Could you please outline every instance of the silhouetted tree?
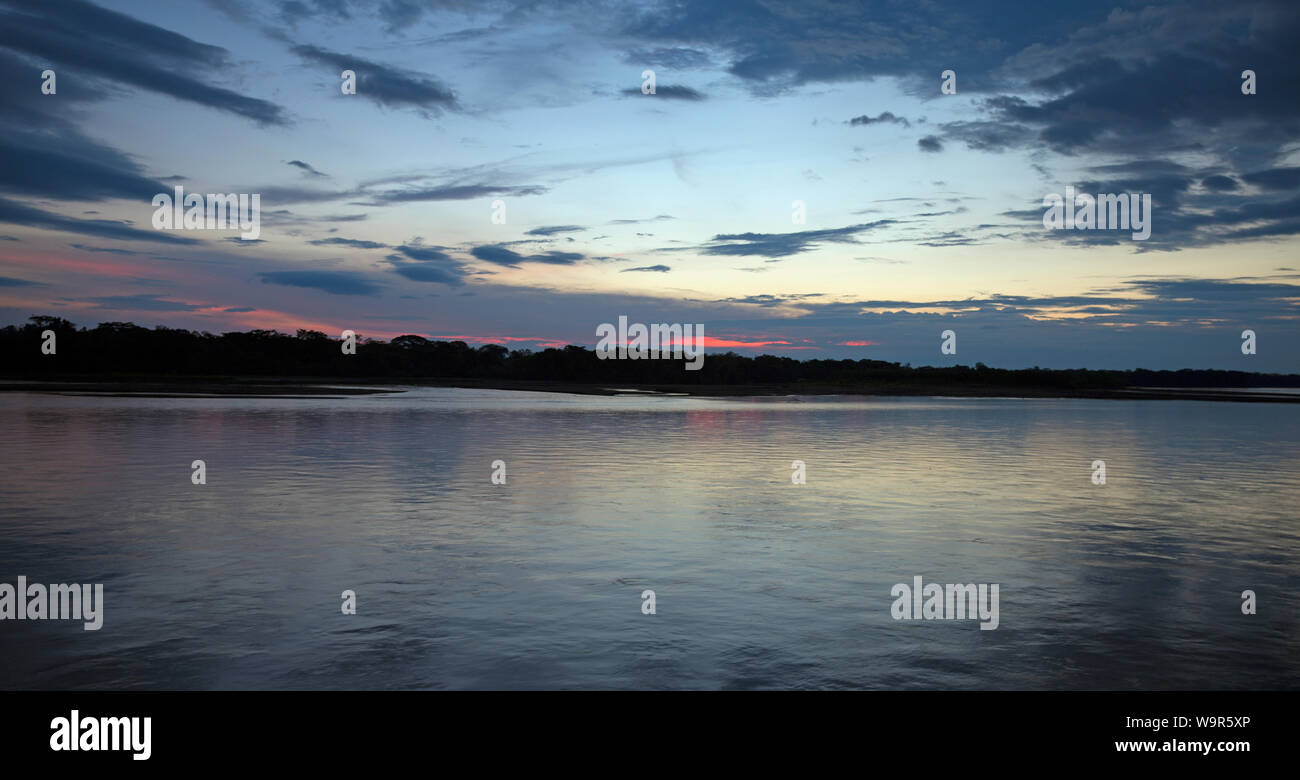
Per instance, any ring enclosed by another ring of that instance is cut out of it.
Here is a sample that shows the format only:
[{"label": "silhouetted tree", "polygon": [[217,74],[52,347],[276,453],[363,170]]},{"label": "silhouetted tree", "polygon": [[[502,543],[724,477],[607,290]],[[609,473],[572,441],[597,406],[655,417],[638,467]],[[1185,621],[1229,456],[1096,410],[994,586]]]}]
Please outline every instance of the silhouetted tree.
[{"label": "silhouetted tree", "polygon": [[[682,360],[601,360],[592,349],[574,345],[559,348],[510,350],[494,343],[471,347],[463,341],[434,341],[410,333],[387,342],[358,336],[356,355],[344,355],[338,341],[319,331],[299,329],[294,336],[266,329],[216,334],[157,326],[151,330],[128,322],[104,322],[91,329],[78,329],[71,321],[55,316],[32,316],[25,325],[0,327],[0,375],[24,378],[131,378],[139,376],[345,378],[384,380],[500,380],[565,382],[604,385],[668,385],[817,387],[849,390],[861,386],[896,393],[929,392],[942,387],[961,387],[974,392],[990,389],[1094,391],[1133,387],[1205,387],[1300,386],[1300,376],[1213,370],[1152,371],[1144,369],[1121,371],[1024,369],[1012,370],[975,366],[917,367],[877,360],[803,360],[771,355],[748,357],[731,352],[707,354],[700,371],[686,371]],[[41,355],[41,332],[55,330],[59,346],[56,355]]]}]

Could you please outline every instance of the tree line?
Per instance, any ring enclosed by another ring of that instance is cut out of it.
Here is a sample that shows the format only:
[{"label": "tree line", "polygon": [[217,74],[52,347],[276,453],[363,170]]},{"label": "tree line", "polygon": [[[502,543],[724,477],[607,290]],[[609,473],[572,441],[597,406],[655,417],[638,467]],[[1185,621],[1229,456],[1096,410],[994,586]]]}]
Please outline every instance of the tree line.
[{"label": "tree line", "polygon": [[[319,331],[301,330],[291,335],[268,329],[216,334],[157,326],[151,329],[128,322],[106,322],[90,329],[53,316],[34,316],[24,325],[0,328],[1,376],[20,379],[211,378],[256,377],[414,381],[470,379],[489,381],[552,382],[605,385],[806,386],[851,388],[860,385],[930,388],[949,386],[1014,388],[1065,391],[1111,390],[1129,387],[1300,387],[1300,375],[1261,374],[1237,371],[1189,369],[1178,370],[998,369],[983,365],[922,366],[867,359],[796,359],[774,355],[744,356],[732,352],[707,354],[700,371],[684,371],[683,360],[601,360],[592,349],[575,345],[560,348],[510,350],[496,343],[473,347],[462,341],[437,341],[407,334],[385,341],[358,337],[354,355],[342,354],[341,341]],[[42,354],[42,335],[46,330],[55,332],[55,354]]]}]

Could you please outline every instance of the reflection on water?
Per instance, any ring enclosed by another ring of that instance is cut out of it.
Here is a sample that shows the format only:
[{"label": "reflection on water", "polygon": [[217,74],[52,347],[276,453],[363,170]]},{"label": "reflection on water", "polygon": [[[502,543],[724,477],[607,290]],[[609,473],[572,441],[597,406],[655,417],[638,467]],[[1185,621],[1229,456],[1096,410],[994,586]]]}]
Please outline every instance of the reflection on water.
[{"label": "reflection on water", "polygon": [[[156,399],[5,394],[0,399],[0,582],[104,583],[104,628],[87,633],[74,621],[0,621],[0,688],[83,688],[862,687],[871,688],[1300,688],[1300,604],[1295,575],[1300,557],[1300,408],[1291,405],[1077,400],[785,398],[714,400],[421,389],[385,396],[307,399]],[[1000,625],[982,632],[975,621],[894,621],[889,589],[918,575],[937,583],[1000,583]],[[340,592],[356,591],[358,615],[340,615]],[[1241,614],[1241,590],[1258,593],[1258,615]],[[491,484],[491,461],[507,463],[508,485]],[[206,461],[207,485],[191,485],[190,463]],[[793,460],[807,462],[807,485],[790,484]],[[655,590],[657,615],[642,615],[640,594]],[[1095,459],[1106,460],[1107,485],[1091,484]]]}]

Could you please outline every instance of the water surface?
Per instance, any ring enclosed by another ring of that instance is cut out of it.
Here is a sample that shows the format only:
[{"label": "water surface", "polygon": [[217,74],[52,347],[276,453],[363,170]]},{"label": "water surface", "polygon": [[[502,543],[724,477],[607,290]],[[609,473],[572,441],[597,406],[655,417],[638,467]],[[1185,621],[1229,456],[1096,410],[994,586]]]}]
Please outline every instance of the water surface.
[{"label": "water surface", "polygon": [[[0,393],[0,582],[104,583],[104,628],[92,633],[73,621],[0,621],[0,687],[140,689],[275,688],[938,688],[1128,689],[1299,688],[1300,408],[1294,405],[1102,400],[602,397],[443,388],[367,397],[293,399],[85,397]],[[890,588],[918,575],[927,582],[1000,584],[999,628],[982,632],[974,620],[892,620]],[[356,591],[358,615],[340,614],[340,592]],[[1244,589],[1257,592],[1258,615],[1240,612]],[[790,484],[793,460],[806,462],[807,485]],[[207,485],[190,484],[194,459],[206,462]],[[641,593],[655,590],[657,615],[641,614]],[[490,482],[494,460],[506,461],[507,485]],[[1093,485],[1091,463],[1106,461],[1107,483]]]}]

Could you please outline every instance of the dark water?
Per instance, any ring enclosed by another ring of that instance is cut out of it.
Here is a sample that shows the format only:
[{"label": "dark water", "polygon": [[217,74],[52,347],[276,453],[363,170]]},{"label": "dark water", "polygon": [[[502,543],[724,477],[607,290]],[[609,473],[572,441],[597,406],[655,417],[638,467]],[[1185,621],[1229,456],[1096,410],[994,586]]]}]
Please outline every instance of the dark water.
[{"label": "dark water", "polygon": [[[0,395],[0,582],[104,583],[104,628],[85,632],[79,621],[0,621],[0,688],[1045,688],[1049,689],[1300,688],[1300,407],[1290,405],[1066,400],[848,399],[698,400],[427,389],[394,395],[312,400],[90,398],[24,394]],[[999,627],[982,632],[973,620],[894,621],[890,589],[918,575],[933,583],[999,583]],[[341,615],[340,592],[356,591],[358,615]],[[491,462],[506,461],[508,485],[491,484]],[[807,485],[791,485],[791,461],[807,463]],[[190,484],[194,459],[206,461],[207,485]],[[1241,614],[1244,589],[1257,593],[1258,614]],[[1093,485],[1091,463],[1106,461],[1107,485]],[[655,590],[657,615],[640,611],[644,589]]]}]

